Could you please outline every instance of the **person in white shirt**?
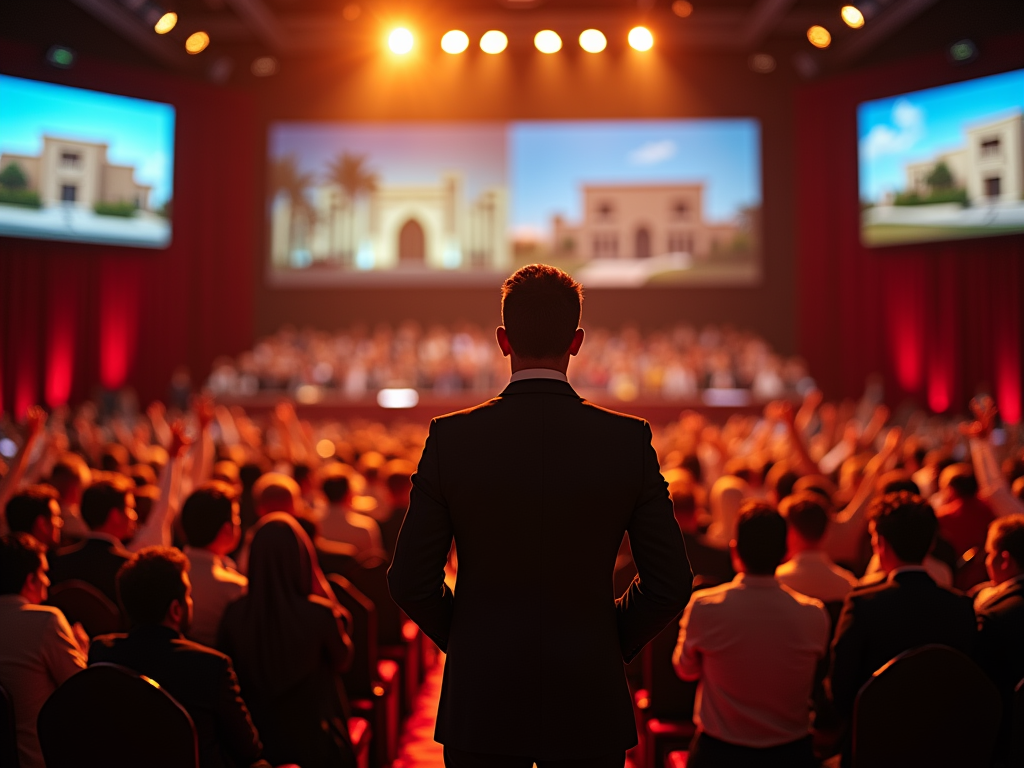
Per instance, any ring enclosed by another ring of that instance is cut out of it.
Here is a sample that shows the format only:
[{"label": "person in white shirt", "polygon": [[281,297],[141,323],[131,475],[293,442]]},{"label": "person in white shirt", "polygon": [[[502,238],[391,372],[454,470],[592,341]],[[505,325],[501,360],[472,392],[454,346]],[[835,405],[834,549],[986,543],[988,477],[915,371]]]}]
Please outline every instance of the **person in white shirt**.
[{"label": "person in white shirt", "polygon": [[339,462],[334,462],[325,466],[319,473],[321,489],[329,504],[319,525],[319,533],[324,539],[351,544],[356,547],[361,557],[373,551],[383,549],[381,532],[378,522],[371,517],[352,511],[348,504],[352,490],[352,468]]},{"label": "person in white shirt", "polygon": [[830,620],[821,602],[798,593],[779,583],[774,574],[786,550],[786,522],[770,504],[751,500],[744,503],[738,513],[735,541],[729,543],[737,576],[732,582],[693,594],[681,620],[679,635],[672,662],[680,679],[699,682],[694,719],[699,728],[690,749],[688,768],[730,765],[808,768],[817,764],[812,753],[810,700],[818,664],[828,650]]},{"label": "person in white shirt", "polygon": [[0,683],[9,694],[13,703],[20,768],[45,768],[36,728],[38,713],[47,699],[64,681],[85,667],[89,641],[79,624],[72,629],[62,612],[54,607],[40,605],[46,600],[49,583],[46,548],[27,533],[14,533],[0,539],[0,675]]},{"label": "person in white shirt", "polygon": [[775,575],[779,582],[795,591],[826,603],[842,602],[857,583],[856,577],[848,571],[834,564],[821,546],[829,521],[828,512],[815,493],[801,492],[786,498],[779,504],[779,511],[787,523],[787,548],[790,558],[776,569]]}]

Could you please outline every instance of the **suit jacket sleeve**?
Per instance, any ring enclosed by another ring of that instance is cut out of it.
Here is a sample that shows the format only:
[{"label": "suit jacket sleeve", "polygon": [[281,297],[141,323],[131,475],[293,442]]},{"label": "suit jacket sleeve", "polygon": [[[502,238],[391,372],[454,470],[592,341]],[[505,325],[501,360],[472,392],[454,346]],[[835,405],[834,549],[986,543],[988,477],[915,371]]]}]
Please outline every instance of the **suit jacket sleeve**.
[{"label": "suit jacket sleeve", "polygon": [[827,680],[829,694],[838,713],[845,717],[851,717],[856,697],[865,681],[861,671],[867,639],[864,629],[865,623],[859,615],[863,608],[856,599],[848,598],[839,618],[831,652],[831,664]]},{"label": "suit jacket sleeve", "polygon": [[667,484],[661,474],[657,455],[651,443],[652,435],[650,425],[643,421],[642,452],[642,484],[631,515],[628,529],[630,545],[638,573],[632,584],[616,602],[620,645],[624,661],[629,662],[670,622],[685,608],[691,593],[692,575],[680,529],[675,521]]},{"label": "suit jacket sleeve", "polygon": [[219,685],[218,720],[220,741],[226,751],[238,766],[249,766],[261,760],[262,745],[246,705],[242,698],[237,678],[230,660],[225,658],[221,673],[222,679]]},{"label": "suit jacket sleeve", "polygon": [[446,652],[452,620],[454,596],[444,581],[445,567],[453,536],[453,528],[448,507],[444,499],[441,486],[437,420],[431,422],[430,430],[417,471],[414,476],[409,508],[398,538],[394,558],[388,573],[389,586],[393,599],[405,612],[442,651]]}]

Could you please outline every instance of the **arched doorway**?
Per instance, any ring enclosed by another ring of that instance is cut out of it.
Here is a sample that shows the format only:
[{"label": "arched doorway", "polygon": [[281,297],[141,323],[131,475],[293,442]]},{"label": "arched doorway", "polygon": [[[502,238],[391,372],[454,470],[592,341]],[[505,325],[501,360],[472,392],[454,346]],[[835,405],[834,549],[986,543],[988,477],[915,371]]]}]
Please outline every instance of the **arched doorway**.
[{"label": "arched doorway", "polygon": [[402,227],[399,233],[398,254],[400,262],[421,264],[425,262],[425,236],[422,226],[414,219],[409,219]]},{"label": "arched doorway", "polygon": [[635,255],[637,259],[643,259],[651,257],[650,233],[646,227],[639,227],[636,232],[635,241]]}]

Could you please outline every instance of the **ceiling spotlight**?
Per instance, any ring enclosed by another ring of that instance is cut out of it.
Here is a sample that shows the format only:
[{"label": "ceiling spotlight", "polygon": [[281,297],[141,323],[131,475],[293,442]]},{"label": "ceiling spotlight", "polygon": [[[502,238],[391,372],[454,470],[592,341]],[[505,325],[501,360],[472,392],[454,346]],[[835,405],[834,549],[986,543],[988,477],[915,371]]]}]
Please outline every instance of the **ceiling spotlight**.
[{"label": "ceiling spotlight", "polygon": [[854,29],[858,29],[864,26],[865,22],[865,18],[861,10],[855,6],[851,5],[844,5],[841,10],[841,17],[846,25]]},{"label": "ceiling spotlight", "polygon": [[496,54],[500,53],[506,49],[508,42],[508,38],[503,32],[495,30],[491,30],[484,33],[480,41],[481,50],[489,54]]},{"label": "ceiling spotlight", "polygon": [[553,54],[560,50],[562,46],[562,42],[560,36],[555,32],[551,30],[542,30],[535,35],[534,44],[538,51],[547,54]]},{"label": "ceiling spotlight", "polygon": [[604,34],[600,31],[596,29],[587,29],[580,34],[579,41],[581,48],[590,53],[598,53],[606,49],[607,44],[607,40]]},{"label": "ceiling spotlight", "polygon": [[685,0],[676,0],[672,4],[672,10],[675,15],[681,18],[687,18],[693,13],[693,4]]},{"label": "ceiling spotlight", "polygon": [[441,40],[441,46],[443,51],[450,54],[459,54],[463,52],[468,48],[469,42],[469,38],[467,34],[460,30],[451,30],[444,35]]},{"label": "ceiling spotlight", "polygon": [[388,40],[388,45],[391,51],[398,55],[403,55],[407,54],[412,50],[414,43],[414,39],[412,33],[408,29],[400,27],[393,30],[390,34]]},{"label": "ceiling spotlight", "polygon": [[158,19],[154,26],[154,31],[158,34],[165,34],[171,31],[176,26],[178,19],[176,12],[166,12]]},{"label": "ceiling spotlight", "polygon": [[196,54],[200,53],[206,49],[210,42],[210,37],[205,31],[198,31],[189,36],[185,42],[186,51],[190,54]]},{"label": "ceiling spotlight", "polygon": [[823,49],[828,47],[831,42],[831,35],[827,29],[819,25],[813,25],[807,31],[807,37],[810,43],[815,47]]},{"label": "ceiling spotlight", "polygon": [[263,56],[254,60],[251,65],[251,71],[254,76],[259,77],[270,77],[277,73],[279,67],[278,62],[273,56]]},{"label": "ceiling spotlight", "polygon": [[628,35],[628,41],[630,46],[637,51],[645,51],[650,50],[653,46],[654,41],[651,32],[646,28],[642,26],[638,26],[631,29]]}]

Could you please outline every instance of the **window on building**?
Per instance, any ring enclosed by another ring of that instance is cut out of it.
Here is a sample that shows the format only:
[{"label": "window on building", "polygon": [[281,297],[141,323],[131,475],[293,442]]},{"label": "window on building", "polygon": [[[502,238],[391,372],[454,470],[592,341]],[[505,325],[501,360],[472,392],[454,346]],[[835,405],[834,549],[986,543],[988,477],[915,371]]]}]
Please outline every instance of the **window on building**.
[{"label": "window on building", "polygon": [[1000,139],[998,137],[983,139],[981,143],[981,157],[994,157],[999,156],[1001,144],[1000,143]]},{"label": "window on building", "polygon": [[692,253],[693,245],[693,241],[692,234],[685,232],[670,232],[668,236],[668,252],[673,253],[677,253],[681,252],[688,253]]},{"label": "window on building", "polygon": [[999,197],[1001,193],[1001,177],[991,177],[984,180],[985,193],[986,197],[992,198]]},{"label": "window on building", "polygon": [[601,201],[596,208],[597,220],[607,222],[613,219],[615,210],[614,205],[608,201]]},{"label": "window on building", "polygon": [[688,217],[690,209],[687,203],[682,200],[677,200],[672,204],[671,213],[674,220],[684,220]]},{"label": "window on building", "polygon": [[616,233],[597,233],[594,237],[594,256],[597,258],[616,258],[618,254],[618,238]]},{"label": "window on building", "polygon": [[81,161],[81,157],[79,153],[66,151],[61,153],[61,167],[68,169],[76,169],[80,168]]},{"label": "window on building", "polygon": [[66,202],[75,202],[77,197],[77,187],[74,185],[62,185],[61,190],[61,201]]}]

